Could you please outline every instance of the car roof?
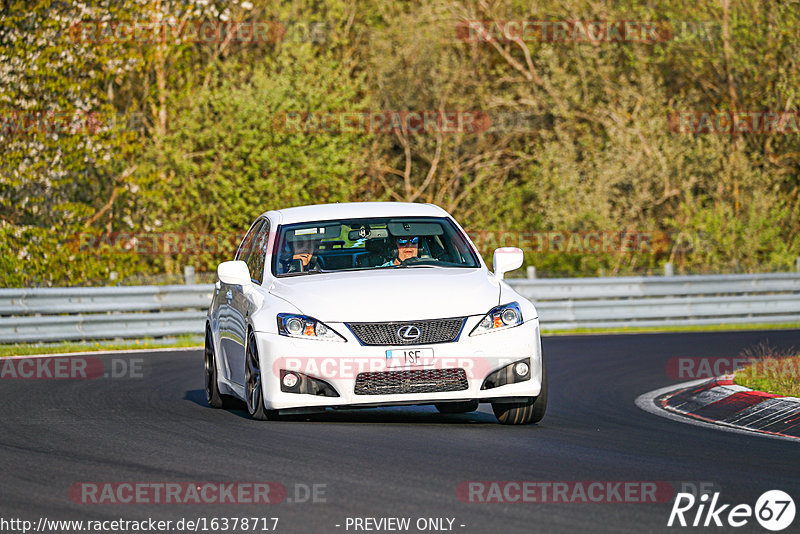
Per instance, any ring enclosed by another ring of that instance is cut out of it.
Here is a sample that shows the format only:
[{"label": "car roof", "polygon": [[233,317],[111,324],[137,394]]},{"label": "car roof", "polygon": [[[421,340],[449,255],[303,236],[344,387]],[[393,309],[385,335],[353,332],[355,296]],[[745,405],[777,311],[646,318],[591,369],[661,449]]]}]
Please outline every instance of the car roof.
[{"label": "car roof", "polygon": [[427,204],[404,202],[355,202],[353,203],[338,203],[303,206],[268,211],[263,215],[270,216],[281,224],[291,224],[312,221],[332,220],[349,218],[353,219],[375,217],[449,217],[448,213],[443,209],[432,204]]}]

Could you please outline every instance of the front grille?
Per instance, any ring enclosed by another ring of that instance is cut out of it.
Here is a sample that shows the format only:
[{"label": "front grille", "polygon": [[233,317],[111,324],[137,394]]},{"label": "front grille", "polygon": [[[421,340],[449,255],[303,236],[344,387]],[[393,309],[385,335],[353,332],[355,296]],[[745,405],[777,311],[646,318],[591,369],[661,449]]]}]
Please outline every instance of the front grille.
[{"label": "front grille", "polygon": [[[437,319],[431,320],[404,322],[369,323],[347,323],[347,325],[362,345],[376,346],[381,345],[414,345],[452,342],[457,341],[466,318]],[[420,336],[412,339],[408,336],[403,338],[398,331],[405,331],[409,327],[417,327]]]},{"label": "front grille", "polygon": [[377,372],[365,372],[357,374],[354,392],[357,395],[375,395],[421,393],[459,391],[468,389],[468,383],[465,370],[460,368],[451,369],[429,369]]}]

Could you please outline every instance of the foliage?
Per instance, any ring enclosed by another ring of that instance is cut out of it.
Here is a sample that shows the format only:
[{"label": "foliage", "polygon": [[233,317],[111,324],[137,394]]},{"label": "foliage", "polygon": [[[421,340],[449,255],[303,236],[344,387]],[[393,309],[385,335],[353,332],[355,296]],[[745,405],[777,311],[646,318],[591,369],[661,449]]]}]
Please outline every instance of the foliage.
[{"label": "foliage", "polygon": [[[520,234],[561,232],[618,234],[636,232],[668,239],[644,251],[563,251],[527,246],[526,263],[546,275],[657,273],[668,260],[681,272],[788,271],[800,253],[800,134],[696,134],[672,132],[668,115],[683,111],[798,111],[800,10],[797,2],[746,0],[599,3],[574,0],[532,3],[514,0],[309,2],[182,0],[0,1],[0,260],[6,286],[105,283],[112,271],[124,278],[147,272],[179,273],[185,264],[206,272],[228,257],[251,220],[263,210],[300,204],[360,200],[435,202],[451,212],[471,233],[516,236],[478,242],[488,259],[493,246],[520,244]],[[658,21],[675,32],[659,42],[472,41],[459,39],[458,26],[466,21]],[[282,122],[285,112],[380,111],[485,112],[493,120],[488,129],[462,133],[426,131],[352,132],[288,131]],[[192,39],[177,31],[162,39],[76,39],[75,29],[99,20],[154,23],[174,29],[205,23],[269,22],[269,39]],[[220,235],[224,246],[142,254],[115,246],[109,235],[163,233]],[[104,245],[86,249],[74,246],[88,235]],[[19,117],[52,117],[32,126]]]}]

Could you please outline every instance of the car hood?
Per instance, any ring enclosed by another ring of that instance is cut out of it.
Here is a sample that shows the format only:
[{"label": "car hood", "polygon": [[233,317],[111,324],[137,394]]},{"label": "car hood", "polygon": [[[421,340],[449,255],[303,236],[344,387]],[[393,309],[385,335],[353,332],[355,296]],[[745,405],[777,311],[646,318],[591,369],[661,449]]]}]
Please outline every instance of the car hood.
[{"label": "car hood", "polygon": [[305,314],[325,322],[362,322],[401,321],[453,317],[484,314],[499,303],[500,285],[493,276],[483,269],[413,267],[406,269],[389,269],[305,275],[276,279],[269,289],[270,293],[291,303]]}]

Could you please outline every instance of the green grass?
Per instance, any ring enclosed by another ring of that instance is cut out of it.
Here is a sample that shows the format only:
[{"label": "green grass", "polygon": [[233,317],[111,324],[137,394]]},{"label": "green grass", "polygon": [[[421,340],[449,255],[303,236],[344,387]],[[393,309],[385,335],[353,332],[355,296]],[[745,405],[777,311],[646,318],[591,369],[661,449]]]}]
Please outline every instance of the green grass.
[{"label": "green grass", "polygon": [[752,364],[736,372],[734,382],[739,385],[763,392],[787,396],[800,397],[800,355],[792,357],[782,358],[766,358]]},{"label": "green grass", "polygon": [[579,328],[568,330],[549,330],[543,327],[542,334],[545,335],[603,334],[649,333],[670,332],[705,332],[728,331],[763,330],[800,329],[800,323],[765,324],[757,323],[747,323],[745,324],[727,324],[692,326],[666,326],[599,328]]},{"label": "green grass", "polygon": [[755,346],[742,351],[741,356],[750,359],[752,363],[735,372],[734,383],[755,390],[778,395],[800,397],[800,353],[793,348],[780,350],[770,346],[768,342],[763,342]]},{"label": "green grass", "polygon": [[34,343],[4,344],[0,345],[0,357],[61,353],[119,350],[167,348],[194,347],[200,347],[204,344],[202,336],[185,335],[172,338],[163,338],[155,339],[147,338],[139,340],[73,341],[50,343]]}]

